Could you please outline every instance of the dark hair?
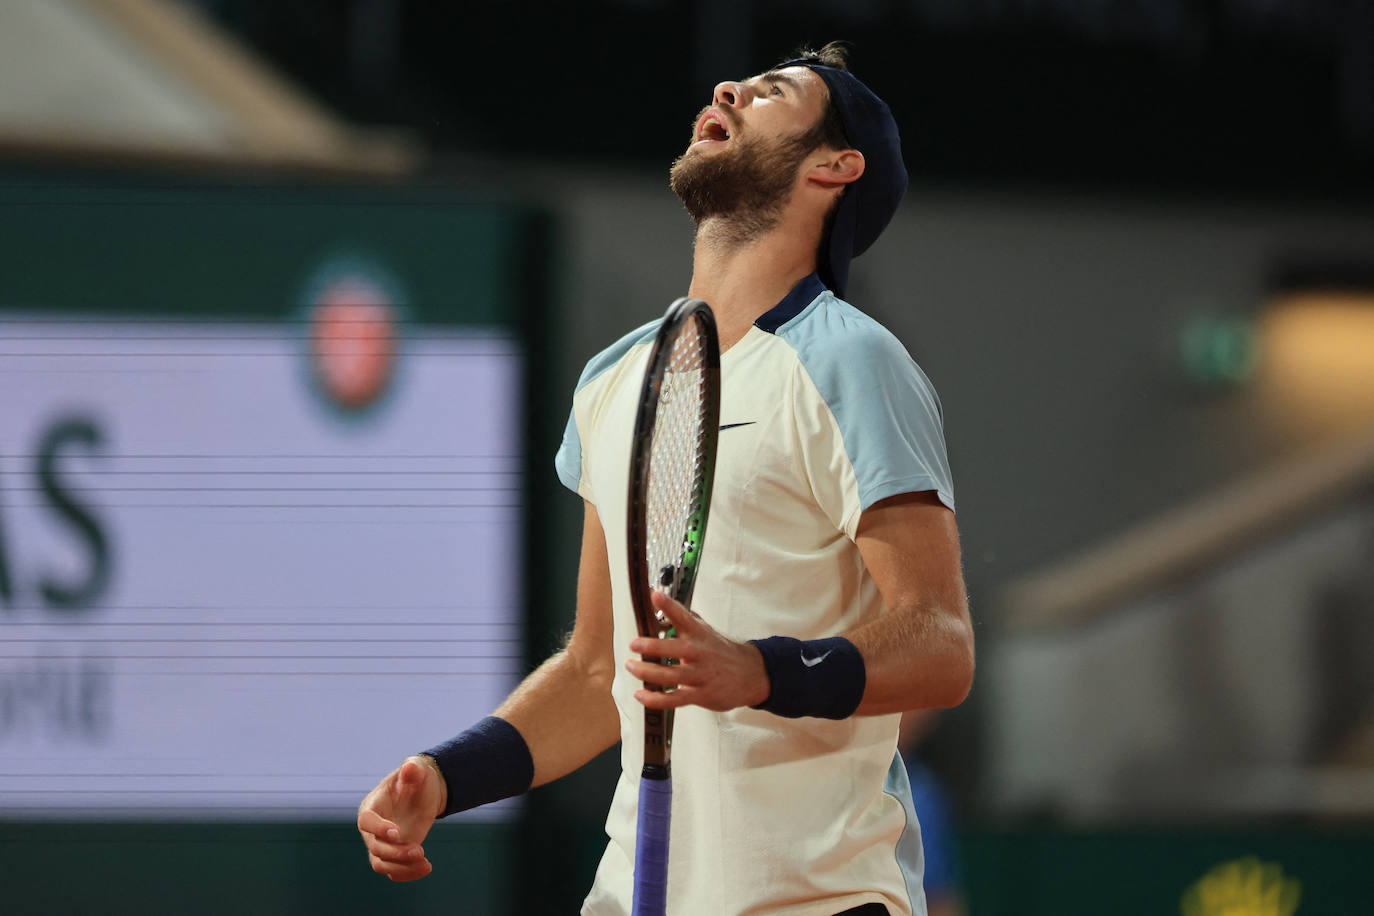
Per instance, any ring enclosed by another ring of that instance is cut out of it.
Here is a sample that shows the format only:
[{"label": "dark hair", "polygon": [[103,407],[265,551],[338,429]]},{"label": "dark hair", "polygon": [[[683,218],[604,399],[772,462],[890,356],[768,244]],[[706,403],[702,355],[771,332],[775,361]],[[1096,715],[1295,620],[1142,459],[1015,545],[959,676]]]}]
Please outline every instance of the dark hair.
[{"label": "dark hair", "polygon": [[847,70],[849,47],[847,42],[837,40],[828,43],[818,50],[812,49],[805,46],[800,47],[792,54],[790,59],[804,59],[816,64],[842,70]]},{"label": "dark hair", "polygon": [[[813,149],[823,144],[837,150],[850,149],[851,145],[846,135],[838,105],[832,95],[820,121],[807,135]],[[804,60],[818,65],[846,71],[849,46],[844,41],[831,41],[818,50],[801,47],[792,55],[792,60]]]},{"label": "dark hair", "polygon": [[[805,149],[814,150],[823,145],[836,150],[853,148],[845,132],[839,105],[832,92],[828,97],[828,104],[819,122],[800,139],[799,143]],[[802,46],[789,59],[843,71],[848,71],[849,45],[842,41],[830,41],[818,50]],[[817,251],[817,263],[825,262],[836,212],[843,196],[850,191],[847,187],[842,194],[836,196],[823,219],[822,232]]]}]

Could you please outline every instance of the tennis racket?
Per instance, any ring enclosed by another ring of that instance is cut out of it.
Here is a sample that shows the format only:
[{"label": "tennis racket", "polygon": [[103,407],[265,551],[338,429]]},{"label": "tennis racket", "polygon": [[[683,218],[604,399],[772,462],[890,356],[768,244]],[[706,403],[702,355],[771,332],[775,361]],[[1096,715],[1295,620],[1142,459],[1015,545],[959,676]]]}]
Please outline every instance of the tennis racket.
[{"label": "tennis racket", "polygon": [[[704,542],[719,431],[720,357],[715,319],[708,305],[699,299],[679,298],[667,311],[650,352],[637,410],[629,472],[628,549],[631,594],[639,635],[659,639],[677,634],[650,602],[653,589],[663,591],[683,605],[689,605]],[[633,916],[661,916],[665,913],[672,787],[670,759],[673,712],[646,709],[644,761],[640,783]],[[663,663],[663,659],[646,657],[645,661]]]}]

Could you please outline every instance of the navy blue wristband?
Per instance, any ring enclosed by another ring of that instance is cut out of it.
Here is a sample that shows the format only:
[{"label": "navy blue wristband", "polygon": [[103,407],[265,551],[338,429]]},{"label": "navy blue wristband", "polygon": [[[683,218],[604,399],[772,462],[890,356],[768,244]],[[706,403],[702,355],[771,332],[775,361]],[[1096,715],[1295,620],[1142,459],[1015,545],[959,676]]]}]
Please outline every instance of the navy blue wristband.
[{"label": "navy blue wristband", "polygon": [[489,716],[459,735],[422,753],[435,760],[447,786],[447,804],[440,817],[521,794],[529,789],[533,781],[534,765],[528,746],[518,730],[504,719]]},{"label": "navy blue wristband", "polygon": [[853,714],[863,697],[866,681],[864,661],[857,648],[844,637],[835,637],[806,641],[788,637],[775,636],[751,641],[761,652],[772,690],[767,700],[755,707],[788,718],[811,717],[842,719]]}]

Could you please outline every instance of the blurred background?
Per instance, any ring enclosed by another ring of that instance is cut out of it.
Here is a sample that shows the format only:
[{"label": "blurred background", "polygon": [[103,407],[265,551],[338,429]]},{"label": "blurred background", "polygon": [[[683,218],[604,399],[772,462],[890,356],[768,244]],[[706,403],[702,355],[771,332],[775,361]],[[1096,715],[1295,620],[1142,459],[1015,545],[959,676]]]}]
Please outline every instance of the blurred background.
[{"label": "blurred background", "polygon": [[755,0],[424,3],[417,0],[0,0],[0,819],[5,912],[574,912],[592,879],[617,762],[612,752],[565,781],[438,826],[427,845],[436,874],[403,887],[371,874],[351,821],[358,799],[405,755],[465,728],[559,643],[570,626],[581,505],[556,483],[551,462],[584,360],[685,290],[693,231],[665,180],[715,82],[764,70],[802,44],[849,39],[854,71],[888,100],[901,125],[912,186],[893,225],[855,268],[850,299],[896,331],[942,396],[980,658],[975,692],[959,710],[911,719],[905,734],[942,914],[1351,914],[1371,911],[1374,851],[1374,4],[1363,0]]}]

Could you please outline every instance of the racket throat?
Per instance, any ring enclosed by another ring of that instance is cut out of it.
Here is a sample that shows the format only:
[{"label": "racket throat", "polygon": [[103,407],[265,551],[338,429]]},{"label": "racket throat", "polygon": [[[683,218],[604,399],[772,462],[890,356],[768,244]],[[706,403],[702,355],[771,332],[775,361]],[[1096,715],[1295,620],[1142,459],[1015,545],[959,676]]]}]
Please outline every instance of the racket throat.
[{"label": "racket throat", "polygon": [[646,779],[661,780],[665,780],[671,777],[671,764],[667,762],[659,764],[647,763],[642,767],[641,774],[641,778]]},{"label": "racket throat", "polygon": [[681,595],[681,586],[684,569],[681,563],[665,565],[659,572],[657,584],[660,590],[672,596]]},{"label": "racket throat", "polygon": [[647,778],[666,779],[670,773],[670,759],[673,718],[673,710],[658,710],[646,709],[644,722],[645,736],[642,774]]}]

